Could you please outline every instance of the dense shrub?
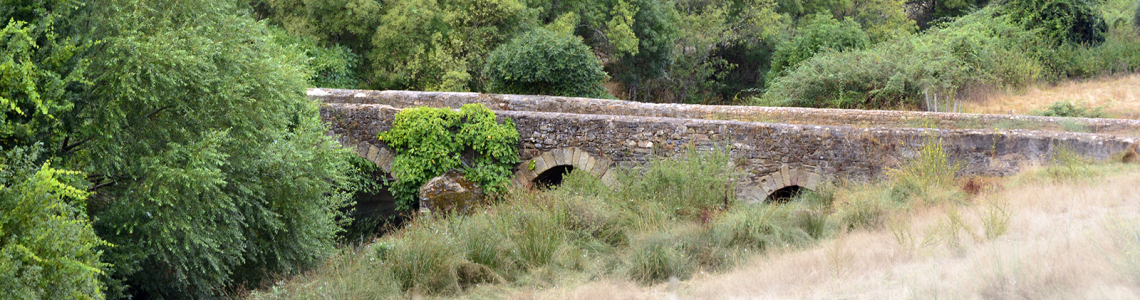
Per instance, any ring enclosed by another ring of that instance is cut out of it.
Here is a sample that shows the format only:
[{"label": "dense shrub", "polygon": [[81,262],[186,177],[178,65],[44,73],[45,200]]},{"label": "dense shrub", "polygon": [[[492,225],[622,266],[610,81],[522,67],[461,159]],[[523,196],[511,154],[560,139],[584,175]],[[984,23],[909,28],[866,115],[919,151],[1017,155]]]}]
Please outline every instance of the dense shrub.
[{"label": "dense shrub", "polygon": [[1135,5],[1136,7],[1133,15],[1132,22],[1133,27],[1135,28],[1137,33],[1140,33],[1140,2],[1137,2],[1139,3]]},{"label": "dense shrub", "polygon": [[1135,72],[1140,69],[1140,37],[1130,28],[1114,27],[1109,33],[1104,43],[1094,46],[1089,46],[1068,44],[1049,49],[1038,50],[1038,55],[1042,63],[1048,70],[1047,74],[1050,81],[1055,81],[1070,78],[1088,78],[1097,76]]},{"label": "dense shrub", "polygon": [[1050,105],[1037,114],[1044,116],[1057,117],[1074,117],[1097,118],[1103,117],[1104,114],[1101,108],[1090,108],[1083,105],[1078,105],[1068,101],[1059,101]]},{"label": "dense shrub", "polygon": [[1001,4],[1003,13],[1009,15],[1012,21],[1021,25],[1028,30],[1041,30],[1040,34],[1057,45],[1067,43],[1095,45],[1104,41],[1108,27],[1096,7],[1097,3],[1089,0],[1008,0]]},{"label": "dense shrub", "polygon": [[77,186],[83,180],[78,172],[54,169],[48,161],[37,167],[38,156],[42,149],[39,145],[30,148],[0,149],[0,298],[9,299],[102,299],[104,286],[100,280],[107,265],[100,261],[101,252],[97,247],[108,245],[95,235],[86,215],[85,202],[90,193]]},{"label": "dense shrub", "polygon": [[776,79],[761,98],[756,99],[755,104],[850,108],[883,108],[901,106],[920,106],[927,95],[939,95],[943,99],[956,97],[967,86],[1021,86],[1031,82],[1040,76],[1042,68],[1027,50],[1036,47],[1036,36],[988,10],[982,10],[939,28],[934,28],[923,35],[891,41],[863,51],[831,52],[814,56],[786,75]]},{"label": "dense shrub", "polygon": [[484,73],[488,80],[487,91],[496,93],[527,94],[608,98],[608,93],[601,83],[608,78],[601,64],[580,38],[569,34],[540,29],[534,29],[501,46],[490,54],[485,66]]},{"label": "dense shrub", "polygon": [[814,56],[818,53],[830,51],[861,50],[869,45],[868,35],[862,31],[859,24],[850,19],[839,21],[833,18],[830,13],[821,13],[809,17],[805,24],[797,32],[797,36],[790,41],[781,45],[773,55],[770,69],[767,75],[767,81],[770,82],[794,69],[797,64]]}]

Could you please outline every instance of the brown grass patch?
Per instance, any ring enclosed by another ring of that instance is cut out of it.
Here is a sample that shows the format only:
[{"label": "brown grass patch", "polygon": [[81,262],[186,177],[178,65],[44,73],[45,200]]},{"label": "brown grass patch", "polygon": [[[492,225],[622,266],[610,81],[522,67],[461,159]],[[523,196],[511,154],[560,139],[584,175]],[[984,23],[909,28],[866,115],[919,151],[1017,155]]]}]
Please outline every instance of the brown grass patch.
[{"label": "brown grass patch", "polygon": [[969,101],[963,104],[963,112],[995,114],[1031,114],[1059,101],[1068,101],[1084,105],[1088,107],[1103,107],[1109,117],[1135,119],[1140,118],[1140,74],[1129,74],[1131,75],[1106,77],[1082,81],[1066,81],[1056,85],[1042,85],[1031,87],[1023,91],[1012,91],[998,92],[987,97],[977,97],[985,100],[975,101]]}]

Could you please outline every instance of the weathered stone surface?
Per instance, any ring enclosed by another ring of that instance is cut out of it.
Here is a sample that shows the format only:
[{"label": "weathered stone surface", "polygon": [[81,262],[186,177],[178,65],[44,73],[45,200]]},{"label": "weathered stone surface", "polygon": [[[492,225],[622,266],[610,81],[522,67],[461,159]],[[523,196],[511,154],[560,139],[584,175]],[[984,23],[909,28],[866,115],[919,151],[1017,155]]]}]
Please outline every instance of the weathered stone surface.
[{"label": "weathered stone surface", "polygon": [[452,170],[444,174],[430,180],[421,187],[419,191],[420,203],[420,211],[443,212],[451,211],[466,212],[483,203],[485,195],[475,182],[466,179],[460,171],[456,170]]},{"label": "weathered stone surface", "polygon": [[[736,167],[747,175],[739,181],[752,183],[769,192],[793,183],[815,186],[833,178],[860,180],[883,178],[888,171],[918,154],[924,141],[931,137],[941,141],[948,156],[963,167],[959,175],[1003,176],[1013,174],[1028,166],[1047,163],[1055,150],[1065,147],[1089,159],[1107,159],[1127,150],[1138,142],[1140,121],[1130,120],[1069,119],[1076,122],[1105,125],[1096,128],[1115,128],[1128,134],[1098,134],[1037,130],[949,129],[897,128],[907,120],[962,120],[963,114],[950,114],[842,110],[664,105],[605,100],[556,97],[438,93],[357,91],[365,96],[333,90],[322,90],[327,96],[313,97],[326,102],[322,107],[322,118],[329,123],[333,134],[353,138],[365,152],[371,145],[385,150],[386,144],[376,139],[376,133],[388,129],[398,108],[415,104],[457,108],[461,103],[483,103],[496,110],[499,117],[513,119],[520,134],[520,168],[536,160],[536,171],[544,171],[559,164],[573,164],[574,153],[581,151],[592,156],[581,167],[599,177],[608,174],[612,165],[633,166],[658,156],[682,154],[691,146],[698,151],[726,151],[741,164]],[[726,114],[773,113],[803,122],[818,121],[827,124],[842,124],[841,120],[852,120],[854,126],[829,126],[698,119],[704,115],[696,112],[714,112]],[[979,120],[1016,120],[1050,123],[1054,118],[978,115]],[[653,148],[639,148],[638,141],[653,142]],[[560,148],[560,159],[550,152]],[[539,172],[520,172],[529,176]],[[346,103],[381,103],[390,105]]]},{"label": "weathered stone surface", "polygon": [[542,112],[640,117],[659,117],[808,125],[905,128],[928,124],[932,126],[944,128],[1007,128],[1012,126],[1035,130],[1066,131],[1076,125],[1085,131],[1135,137],[1140,130],[1140,120],[1119,119],[1065,118],[1032,116],[869,110],[823,109],[774,107],[701,105],[641,103],[642,102],[537,95],[509,95],[466,93],[397,91],[374,91],[323,89],[309,89],[309,97],[326,103],[371,104],[391,105],[398,108],[418,106],[449,107],[456,109],[467,103],[481,103],[496,111]]}]

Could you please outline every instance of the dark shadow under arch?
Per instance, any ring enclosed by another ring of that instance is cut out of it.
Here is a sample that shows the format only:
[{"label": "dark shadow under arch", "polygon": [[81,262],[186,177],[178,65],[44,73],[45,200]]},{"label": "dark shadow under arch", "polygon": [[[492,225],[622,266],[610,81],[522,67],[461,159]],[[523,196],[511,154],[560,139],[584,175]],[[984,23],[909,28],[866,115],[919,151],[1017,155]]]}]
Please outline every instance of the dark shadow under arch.
[{"label": "dark shadow under arch", "polygon": [[560,165],[551,168],[538,175],[534,180],[535,186],[542,187],[555,187],[561,185],[564,176],[574,170],[574,167],[570,165]]},{"label": "dark shadow under arch", "polygon": [[764,202],[784,203],[788,202],[801,194],[810,190],[806,188],[796,185],[792,185],[778,189],[770,194]]}]

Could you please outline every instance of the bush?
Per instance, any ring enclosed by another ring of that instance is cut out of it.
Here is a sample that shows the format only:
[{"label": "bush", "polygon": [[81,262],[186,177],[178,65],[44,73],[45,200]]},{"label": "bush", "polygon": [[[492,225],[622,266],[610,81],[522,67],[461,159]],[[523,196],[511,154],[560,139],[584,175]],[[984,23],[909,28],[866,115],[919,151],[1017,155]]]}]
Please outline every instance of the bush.
[{"label": "bush", "polygon": [[1104,114],[1101,108],[1097,108],[1091,109],[1082,105],[1076,105],[1069,101],[1059,101],[1047,107],[1046,107],[1044,111],[1038,113],[1037,115],[1053,117],[1072,117],[1095,118],[1100,118],[1104,116]]},{"label": "bush", "polygon": [[602,69],[602,65],[580,38],[567,33],[561,33],[538,28],[524,34],[499,47],[489,55],[483,72],[488,81],[487,91],[497,93],[546,95],[603,98],[611,98],[601,84],[608,77]]},{"label": "bush", "polygon": [[[485,192],[495,194],[503,192],[511,175],[510,170],[518,161],[518,150],[516,146],[520,138],[513,121],[507,119],[500,125],[496,119],[494,112],[480,104],[466,104],[458,112],[447,108],[416,107],[404,110],[396,114],[391,130],[378,133],[377,138],[396,152],[392,165],[393,175],[399,179],[389,187],[395,198],[398,210],[407,210],[416,207],[419,188],[429,180],[452,169],[463,167],[466,178],[479,184]],[[472,159],[474,163],[470,167],[462,164],[462,154],[472,152],[476,154]]]},{"label": "bush", "polygon": [[830,13],[821,13],[808,17],[806,22],[797,32],[797,36],[792,40],[781,45],[772,56],[771,66],[767,76],[767,81],[770,82],[794,69],[801,62],[821,52],[831,51],[860,50],[869,46],[869,40],[867,34],[862,31],[859,24],[850,19],[841,22],[834,19]]},{"label": "bush", "polygon": [[1133,17],[1132,22],[1133,27],[1135,28],[1137,33],[1140,33],[1140,3],[1134,6],[1136,6]]},{"label": "bush", "polygon": [[90,194],[74,184],[82,181],[81,173],[51,168],[50,160],[35,168],[40,149],[38,145],[32,148],[0,151],[0,192],[0,298],[9,299],[102,299],[104,286],[100,280],[107,265],[99,261],[102,253],[97,248],[108,244],[95,235],[86,215],[85,200]]},{"label": "bush", "polygon": [[1043,51],[1038,51],[1041,61],[1051,71],[1049,79],[1054,81],[1066,78],[1088,78],[1098,76],[1116,74],[1126,74],[1140,70],[1140,37],[1131,28],[1113,28],[1109,32],[1105,42],[1093,47],[1082,45],[1067,44]]},{"label": "bush", "polygon": [[939,95],[943,99],[955,98],[968,87],[979,86],[983,87],[1022,86],[1032,82],[1040,76],[1042,68],[1027,50],[1035,48],[1037,38],[1033,33],[1017,27],[1001,16],[996,16],[991,8],[976,12],[940,28],[933,28],[923,35],[886,42],[868,50],[823,53],[806,60],[785,76],[777,78],[762,97],[753,100],[753,104],[765,105],[846,108],[891,108],[900,106],[921,107],[927,95]]},{"label": "bush", "polygon": [[1108,27],[1099,12],[1095,9],[1096,3],[1089,0],[1009,0],[1002,3],[1003,13],[1008,14],[1014,22],[1019,24],[1028,30],[1041,30],[1040,34],[1056,45],[1068,43],[1090,45],[1096,45],[1104,41]]}]

